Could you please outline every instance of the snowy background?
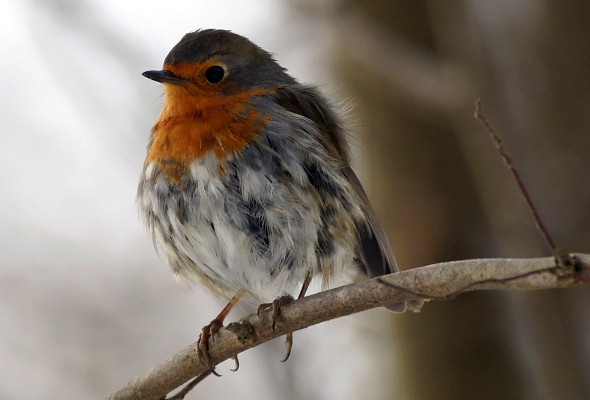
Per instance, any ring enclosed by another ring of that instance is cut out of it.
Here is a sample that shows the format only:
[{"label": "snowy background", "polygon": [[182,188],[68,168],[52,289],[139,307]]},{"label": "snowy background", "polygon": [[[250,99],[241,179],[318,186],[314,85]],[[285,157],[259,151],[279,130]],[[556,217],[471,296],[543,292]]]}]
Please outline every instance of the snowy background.
[{"label": "snowy background", "polygon": [[[201,329],[223,306],[196,287],[192,293],[177,286],[165,261],[157,256],[135,208],[135,194],[150,129],[161,108],[161,86],[140,76],[144,70],[159,69],[170,48],[187,32],[200,28],[224,28],[240,33],[276,55],[278,61],[304,82],[321,84],[330,80],[325,58],[330,39],[330,29],[315,26],[313,37],[304,21],[293,18],[293,10],[279,1],[144,1],[140,2],[55,0],[23,1],[1,0],[0,5],[0,51],[2,58],[0,180],[0,399],[101,398],[160,361],[196,340]],[[352,398],[380,396],[374,358],[379,353],[386,364],[393,362],[391,347],[379,347],[380,332],[368,313],[361,317],[347,318],[297,333],[292,357],[285,365],[279,362],[284,353],[282,338],[242,355],[240,372],[229,373],[230,364],[219,366],[222,378],[209,378],[196,389],[193,398]],[[239,318],[246,310],[237,310],[228,320]],[[386,388],[390,379],[379,379]],[[380,321],[386,312],[376,311]]]}]

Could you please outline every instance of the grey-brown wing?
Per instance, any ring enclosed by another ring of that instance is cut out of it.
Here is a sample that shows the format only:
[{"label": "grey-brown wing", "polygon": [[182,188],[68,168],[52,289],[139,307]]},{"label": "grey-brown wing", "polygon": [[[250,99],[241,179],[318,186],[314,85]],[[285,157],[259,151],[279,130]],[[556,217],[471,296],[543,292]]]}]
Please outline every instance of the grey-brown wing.
[{"label": "grey-brown wing", "polygon": [[367,218],[371,232],[367,235],[361,234],[361,244],[363,252],[363,256],[368,266],[371,266],[367,272],[370,277],[379,276],[398,271],[397,263],[389,240],[382,226],[377,219],[374,211],[358,178],[350,166],[346,166],[343,171],[355,189],[358,195],[361,197],[363,210]]},{"label": "grey-brown wing", "polygon": [[382,275],[397,271],[397,264],[390,243],[384,230],[378,221],[359,180],[349,164],[349,156],[344,132],[334,114],[328,107],[323,105],[328,103],[315,89],[301,85],[293,87],[285,87],[278,89],[276,95],[278,103],[287,110],[310,119],[318,126],[321,137],[318,138],[334,158],[342,160],[343,172],[361,199],[363,210],[367,218],[370,231],[360,230],[361,251],[366,270],[368,276],[373,277]]}]

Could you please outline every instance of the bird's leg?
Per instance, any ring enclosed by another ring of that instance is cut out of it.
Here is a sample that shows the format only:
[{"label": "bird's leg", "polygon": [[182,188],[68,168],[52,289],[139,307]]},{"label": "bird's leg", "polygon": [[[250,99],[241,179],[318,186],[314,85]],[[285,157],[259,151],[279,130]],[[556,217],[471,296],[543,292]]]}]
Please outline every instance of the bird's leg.
[{"label": "bird's leg", "polygon": [[[274,332],[276,321],[279,319],[282,307],[294,301],[293,297],[289,295],[285,295],[276,299],[271,303],[267,303],[261,304],[258,308],[257,314],[260,318],[262,312],[268,310],[272,310],[271,319],[271,326]],[[305,278],[301,289],[297,299],[303,298],[311,282],[312,278],[311,272],[308,272]],[[293,340],[293,334],[289,332],[286,336],[285,345],[287,349],[287,354],[280,362],[285,362],[289,357],[291,352]]]},{"label": "bird's leg", "polygon": [[224,320],[241,297],[241,293],[235,295],[218,315],[218,316],[202,329],[202,332],[198,340],[197,353],[201,361],[208,366],[213,374],[217,376],[221,376],[215,370],[215,366],[209,352],[208,343],[209,337],[213,340],[215,335],[223,325]]},{"label": "bird's leg", "polygon": [[[287,348],[287,352],[285,356],[281,361],[282,362],[287,361],[290,355],[293,344],[293,333],[291,332],[286,335],[285,342],[285,347]],[[304,297],[307,290],[312,280],[312,276],[311,272],[308,272],[305,278],[301,289],[297,299],[300,299]]]}]

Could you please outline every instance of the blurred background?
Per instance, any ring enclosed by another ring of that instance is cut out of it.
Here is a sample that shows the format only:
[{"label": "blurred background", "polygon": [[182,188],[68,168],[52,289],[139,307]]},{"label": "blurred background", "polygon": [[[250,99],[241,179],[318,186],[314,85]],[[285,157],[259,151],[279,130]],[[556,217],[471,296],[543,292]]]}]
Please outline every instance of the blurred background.
[{"label": "blurred background", "polygon": [[[270,51],[299,81],[319,85],[329,96],[349,109],[346,116],[356,135],[357,170],[386,229],[402,269],[455,259],[494,257],[535,257],[549,254],[514,183],[486,133],[473,118],[474,100],[481,96],[485,113],[503,137],[551,233],[559,244],[572,251],[590,252],[590,9],[587,2],[571,0],[329,1],[277,0],[227,1],[0,0],[1,106],[0,199],[0,399],[101,398],[197,339],[200,331],[223,307],[197,287],[192,291],[177,287],[164,260],[157,256],[133,203],[150,130],[162,103],[160,86],[140,76],[142,71],[159,68],[171,47],[187,32],[200,28],[232,29]],[[590,295],[586,289],[528,293],[494,292],[465,294],[450,302],[431,302],[418,314],[395,315],[377,309],[296,332],[292,359],[282,365],[283,340],[277,340],[240,355],[241,370],[230,373],[231,362],[219,366],[223,378],[207,378],[187,398],[254,399],[590,399]],[[230,321],[251,310],[235,310]]]}]

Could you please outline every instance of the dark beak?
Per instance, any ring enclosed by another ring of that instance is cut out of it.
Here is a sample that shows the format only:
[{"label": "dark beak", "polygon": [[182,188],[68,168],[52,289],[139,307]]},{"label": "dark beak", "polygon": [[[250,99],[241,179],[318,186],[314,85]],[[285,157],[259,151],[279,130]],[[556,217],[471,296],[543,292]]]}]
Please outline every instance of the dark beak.
[{"label": "dark beak", "polygon": [[149,70],[151,71],[146,71],[142,73],[143,76],[154,81],[162,83],[168,83],[177,85],[182,83],[183,79],[180,78],[171,72],[167,70]]}]

